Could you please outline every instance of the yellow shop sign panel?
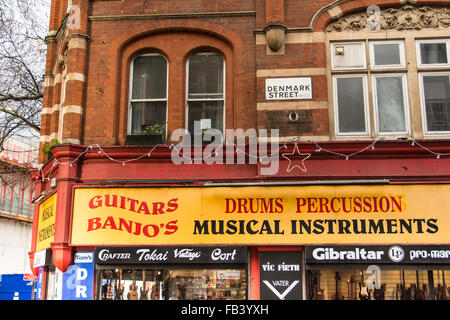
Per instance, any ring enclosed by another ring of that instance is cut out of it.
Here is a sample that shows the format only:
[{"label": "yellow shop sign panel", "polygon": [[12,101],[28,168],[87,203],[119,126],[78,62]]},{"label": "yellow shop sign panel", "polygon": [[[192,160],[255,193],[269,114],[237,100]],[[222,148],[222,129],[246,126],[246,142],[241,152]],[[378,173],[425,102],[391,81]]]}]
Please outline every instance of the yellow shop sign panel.
[{"label": "yellow shop sign panel", "polygon": [[56,193],[43,202],[39,207],[39,212],[37,233],[36,246],[36,252],[45,249],[50,248],[50,244],[54,241],[55,221],[56,211],[56,201],[57,197]]},{"label": "yellow shop sign panel", "polygon": [[75,190],[71,243],[75,245],[166,245],[227,244],[241,245],[256,244],[320,244],[324,243],[345,244],[379,244],[402,243],[439,244],[450,243],[450,195],[450,185],[405,185],[353,186],[276,186],[254,187],[200,187],[144,188],[79,188]]}]

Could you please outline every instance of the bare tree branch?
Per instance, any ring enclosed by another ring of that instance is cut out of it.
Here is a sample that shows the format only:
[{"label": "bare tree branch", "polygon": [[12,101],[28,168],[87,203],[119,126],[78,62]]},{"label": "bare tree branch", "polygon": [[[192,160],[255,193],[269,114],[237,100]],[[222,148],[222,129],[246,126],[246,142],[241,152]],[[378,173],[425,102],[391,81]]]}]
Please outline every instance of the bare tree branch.
[{"label": "bare tree branch", "polygon": [[39,137],[44,85],[43,75],[45,71],[46,45],[44,39],[48,29],[49,12],[50,0],[0,0],[0,152],[4,141],[12,136]]}]

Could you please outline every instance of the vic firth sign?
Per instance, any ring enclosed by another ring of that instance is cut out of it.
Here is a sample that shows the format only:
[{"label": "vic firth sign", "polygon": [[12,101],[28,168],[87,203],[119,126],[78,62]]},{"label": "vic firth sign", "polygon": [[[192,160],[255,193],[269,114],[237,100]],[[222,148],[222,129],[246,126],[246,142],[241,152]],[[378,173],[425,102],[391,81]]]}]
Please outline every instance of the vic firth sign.
[{"label": "vic firth sign", "polygon": [[95,251],[95,262],[100,265],[123,264],[177,264],[186,263],[209,264],[234,264],[247,263],[247,247],[174,247],[97,247]]},{"label": "vic firth sign", "polygon": [[302,251],[260,251],[260,296],[261,300],[302,300],[302,272],[301,268],[302,260]]}]

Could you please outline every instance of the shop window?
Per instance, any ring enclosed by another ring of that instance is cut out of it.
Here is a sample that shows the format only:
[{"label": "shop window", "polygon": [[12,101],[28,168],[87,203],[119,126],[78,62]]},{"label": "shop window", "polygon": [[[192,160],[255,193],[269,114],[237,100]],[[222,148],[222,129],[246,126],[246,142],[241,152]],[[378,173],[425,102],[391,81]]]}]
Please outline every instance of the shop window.
[{"label": "shop window", "polygon": [[202,52],[192,55],[187,62],[187,118],[186,120],[188,129],[192,136],[194,133],[194,121],[200,121],[202,130],[207,129],[217,129],[223,132],[224,126],[224,87],[225,65],[223,57],[219,54],[210,52]]},{"label": "shop window", "polygon": [[242,269],[172,269],[150,270],[112,269],[107,269],[101,271],[101,281],[99,290],[98,299],[105,300],[243,300],[247,299],[247,291],[246,270]]},{"label": "shop window", "polygon": [[[380,41],[337,43],[331,43],[333,87],[336,136],[406,136],[409,132],[409,119],[406,76],[405,72],[392,73],[394,69],[405,68],[405,61],[403,41]],[[366,52],[370,53],[368,59],[371,63],[366,62]],[[372,101],[369,101],[369,96],[372,96]],[[345,74],[340,71],[345,69]]]},{"label": "shop window", "polygon": [[307,275],[309,283],[309,298],[312,300],[446,300],[450,293],[450,289],[446,285],[450,279],[450,270],[397,270],[382,269],[376,274],[375,269],[368,272],[367,269],[349,268],[343,269],[327,269],[309,270]]},{"label": "shop window", "polygon": [[131,64],[130,95],[129,114],[128,135],[145,135],[149,133],[153,127],[164,128],[167,120],[167,86],[168,66],[166,58],[158,54],[147,54],[135,58]]}]

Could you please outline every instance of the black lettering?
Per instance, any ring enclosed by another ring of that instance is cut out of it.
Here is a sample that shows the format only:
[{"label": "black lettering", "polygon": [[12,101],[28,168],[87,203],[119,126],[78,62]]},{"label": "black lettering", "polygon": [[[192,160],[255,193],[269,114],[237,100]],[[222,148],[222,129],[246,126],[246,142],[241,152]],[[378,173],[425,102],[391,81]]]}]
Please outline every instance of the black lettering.
[{"label": "black lettering", "polygon": [[351,232],[349,230],[351,223],[350,225],[350,221],[346,220],[338,220],[338,225],[339,229],[338,233],[341,234],[350,234]]},{"label": "black lettering", "polygon": [[325,229],[323,225],[321,224],[325,221],[323,220],[315,220],[313,226],[314,224],[314,228],[313,233],[317,234],[321,234],[324,233]]},{"label": "black lettering", "polygon": [[369,229],[368,233],[371,234],[373,233],[378,234],[383,234],[385,233],[384,229],[383,220],[378,220],[376,223],[375,220],[370,219],[369,222]]},{"label": "black lettering", "polygon": [[199,220],[195,220],[194,223],[194,233],[192,234],[209,234],[208,221],[210,220],[204,220],[201,224]]},{"label": "black lettering", "polygon": [[388,219],[386,220],[387,224],[387,233],[389,234],[393,233],[397,233],[397,220],[393,219]]},{"label": "black lettering", "polygon": [[413,219],[413,222],[416,223],[417,227],[417,233],[424,233],[423,231],[423,227],[422,225],[425,221],[425,219]]},{"label": "black lettering", "polygon": [[400,224],[400,233],[404,233],[404,229],[408,230],[407,231],[407,233],[412,233],[412,219],[404,220],[405,219],[401,219],[399,220]]},{"label": "black lettering", "polygon": [[438,220],[436,219],[429,219],[427,222],[427,227],[428,225],[427,232],[430,233],[434,233],[438,232],[439,229],[437,223]]},{"label": "black lettering", "polygon": [[238,221],[234,220],[231,220],[227,221],[227,229],[226,233],[231,235],[236,233],[237,231],[236,222]]},{"label": "black lettering", "polygon": [[265,220],[263,220],[261,229],[260,230],[259,234],[264,234],[262,233],[269,234],[273,234],[272,230],[271,229],[269,221]]}]

